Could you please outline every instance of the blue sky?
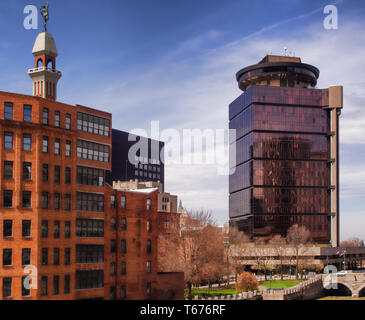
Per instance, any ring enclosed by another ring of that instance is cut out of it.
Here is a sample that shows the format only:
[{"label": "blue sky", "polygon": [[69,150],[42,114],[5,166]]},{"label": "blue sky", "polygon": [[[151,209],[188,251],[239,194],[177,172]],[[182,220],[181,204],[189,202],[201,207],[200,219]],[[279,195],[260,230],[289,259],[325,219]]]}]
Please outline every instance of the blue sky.
[{"label": "blue sky", "polygon": [[[48,30],[55,38],[59,53],[57,68],[64,74],[59,84],[58,100],[66,103],[86,105],[113,113],[114,128],[125,130],[140,128],[149,130],[151,120],[159,120],[161,129],[222,129],[228,126],[228,104],[240,94],[234,74],[243,67],[257,62],[268,53],[281,54],[286,46],[304,61],[313,64],[321,70],[319,88],[343,83],[345,91],[345,106],[341,120],[341,233],[344,238],[355,236],[365,238],[365,126],[365,58],[365,1],[347,0],[340,1],[270,0],[247,1],[241,0],[123,0],[86,1],[76,0],[50,0],[50,18]],[[23,26],[25,4],[40,6],[44,1],[32,0],[1,0],[0,5],[0,90],[30,94],[32,85],[25,71],[33,66],[32,47],[39,30],[25,30]],[[228,177],[217,176],[215,166],[196,166],[167,165],[166,170],[166,189],[180,196],[188,209],[210,209],[220,224],[228,219]],[[323,25],[323,7],[328,4],[336,4],[339,15],[339,30],[324,30]]]}]

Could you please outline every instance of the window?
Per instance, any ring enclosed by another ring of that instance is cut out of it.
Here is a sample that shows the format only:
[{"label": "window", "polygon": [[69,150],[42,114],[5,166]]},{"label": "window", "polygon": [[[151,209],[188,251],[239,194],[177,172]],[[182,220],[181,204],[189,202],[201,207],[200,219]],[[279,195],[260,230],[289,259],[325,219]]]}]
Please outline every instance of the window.
[{"label": "window", "polygon": [[147,210],[150,211],[152,206],[152,203],[151,199],[147,199]]},{"label": "window", "polygon": [[77,128],[78,130],[94,134],[105,136],[109,136],[110,134],[110,120],[92,115],[87,114],[79,112],[77,114]]},{"label": "window", "polygon": [[77,210],[81,211],[96,212],[104,212],[104,194],[97,194],[89,193],[77,192]]},{"label": "window", "polygon": [[54,182],[56,183],[60,183],[60,166],[55,166],[54,169]]},{"label": "window", "polygon": [[100,144],[92,142],[82,140],[78,140],[77,143],[77,157],[79,158],[96,161],[102,162],[109,163],[110,159],[110,147],[107,145]]},{"label": "window", "polygon": [[151,240],[147,240],[147,253],[151,253],[152,249],[151,242]]},{"label": "window", "polygon": [[152,290],[151,286],[152,287],[150,282],[147,283],[147,288],[146,293],[149,298],[151,295],[151,288]]},{"label": "window", "polygon": [[13,191],[9,190],[4,190],[4,208],[12,208],[13,206],[12,202],[13,198]]},{"label": "window", "polygon": [[152,222],[153,221],[149,220],[147,222],[147,232],[151,233],[152,231]]},{"label": "window", "polygon": [[54,144],[54,154],[56,155],[60,155],[60,139],[56,138]]},{"label": "window", "polygon": [[147,261],[147,272],[149,275],[152,271],[152,262],[151,261]]},{"label": "window", "polygon": [[70,211],[71,209],[71,196],[70,194],[66,194],[65,197],[65,209],[66,211]]},{"label": "window", "polygon": [[115,195],[111,195],[110,200],[110,204],[111,208],[115,208],[116,206],[116,200]]},{"label": "window", "polygon": [[124,209],[126,208],[126,196],[122,196],[121,199],[121,208]]},{"label": "window", "polygon": [[112,253],[116,253],[116,240],[111,240],[110,243],[110,252]]},{"label": "window", "polygon": [[54,210],[60,210],[60,195],[59,193],[55,193],[54,196]]},{"label": "window", "polygon": [[48,265],[48,248],[42,248],[42,265]]},{"label": "window", "polygon": [[48,221],[44,220],[42,222],[42,238],[48,238]]},{"label": "window", "polygon": [[126,240],[122,240],[121,243],[121,252],[122,254],[126,254],[127,252],[127,245]]},{"label": "window", "polygon": [[42,181],[44,182],[48,182],[48,164],[43,164],[42,169]]},{"label": "window", "polygon": [[116,231],[116,218],[112,217],[111,219],[110,226],[111,231]]},{"label": "window", "polygon": [[4,135],[4,146],[6,150],[13,150],[13,133],[9,132],[5,132]]},{"label": "window", "polygon": [[6,277],[8,278],[3,278],[3,288],[2,292],[3,294],[3,298],[7,298],[11,297],[12,293],[12,278]]},{"label": "window", "polygon": [[11,161],[4,161],[4,179],[13,179],[13,162]]},{"label": "window", "polygon": [[31,249],[29,248],[23,248],[22,251],[22,266],[26,266],[31,264]]},{"label": "window", "polygon": [[113,300],[116,298],[116,290],[115,286],[111,286],[110,289],[110,299]]},{"label": "window", "polygon": [[103,187],[104,185],[104,170],[95,168],[77,166],[77,184],[94,186]]},{"label": "window", "polygon": [[27,283],[28,284],[25,279],[28,277],[22,277],[22,297],[29,297],[30,295],[30,290],[29,286],[28,288],[25,287],[25,283]]},{"label": "window", "polygon": [[126,262],[121,262],[121,275],[126,275]]},{"label": "window", "polygon": [[121,299],[125,299],[126,297],[126,286],[124,285],[122,285],[120,291],[121,292],[120,297]]},{"label": "window", "polygon": [[13,103],[5,102],[4,109],[4,119],[7,120],[13,120]]},{"label": "window", "polygon": [[65,148],[65,156],[67,157],[71,157],[71,141],[66,141]]},{"label": "window", "polygon": [[49,110],[46,108],[44,108],[43,111],[43,121],[42,121],[44,125],[48,125],[49,123]]},{"label": "window", "polygon": [[66,118],[65,127],[68,131],[69,130],[71,129],[71,116],[70,114],[66,114],[66,117],[65,120]]},{"label": "window", "polygon": [[67,167],[65,169],[65,184],[71,184],[71,168]]},{"label": "window", "polygon": [[71,223],[70,221],[66,221],[65,224],[65,238],[67,239],[71,237]]},{"label": "window", "polygon": [[110,263],[110,274],[111,276],[115,276],[116,272],[116,266],[115,262],[111,262],[113,263]]},{"label": "window", "polygon": [[54,221],[54,238],[60,238],[60,222],[58,221]]},{"label": "window", "polygon": [[65,258],[64,256],[65,261],[65,265],[70,265],[71,253],[71,249],[69,248],[65,248]]},{"label": "window", "polygon": [[43,192],[42,195],[42,209],[47,210],[48,208],[48,199],[49,197],[48,192]]},{"label": "window", "polygon": [[48,292],[47,293],[48,289],[47,291],[48,284],[48,280],[47,276],[42,276],[41,281],[41,296],[47,296]]},{"label": "window", "polygon": [[31,180],[32,178],[31,171],[32,173],[32,163],[27,162],[23,162],[23,179],[26,180]]},{"label": "window", "polygon": [[76,248],[76,263],[82,264],[85,263],[103,263],[104,261],[104,246],[102,245],[77,245]]},{"label": "window", "polygon": [[64,278],[64,292],[65,294],[69,294],[70,292],[70,275],[65,275]]},{"label": "window", "polygon": [[28,134],[24,134],[23,137],[23,151],[31,151],[32,141],[32,136]]},{"label": "window", "polygon": [[23,110],[23,120],[26,122],[32,122],[32,106],[26,105],[24,105]]},{"label": "window", "polygon": [[43,140],[42,145],[42,152],[44,153],[48,153],[49,151],[49,140],[47,136],[44,136],[42,142]]},{"label": "window", "polygon": [[22,194],[22,207],[25,208],[31,208],[31,192],[29,191],[23,191]]},{"label": "window", "polygon": [[121,221],[121,230],[122,232],[126,232],[127,230],[127,220],[126,218],[122,218]]},{"label": "window", "polygon": [[8,238],[12,237],[13,221],[11,220],[4,220],[3,225],[3,236],[4,238]]},{"label": "window", "polygon": [[22,223],[22,237],[25,238],[30,237],[31,235],[31,221],[29,220],[23,220]]},{"label": "window", "polygon": [[76,222],[76,236],[79,237],[86,237],[99,238],[104,237],[104,220],[94,219],[77,219]]},{"label": "window", "polygon": [[3,249],[3,266],[11,266],[12,264],[12,249]]},{"label": "window", "polygon": [[57,111],[55,113],[55,127],[60,127],[60,113],[61,112]]},{"label": "window", "polygon": [[59,276],[54,276],[53,279],[53,293],[54,295],[58,295],[59,293]]},{"label": "window", "polygon": [[58,248],[54,248],[53,251],[53,257],[54,259],[53,264],[55,265],[59,265],[60,263],[60,249]]},{"label": "window", "polygon": [[104,274],[103,270],[78,270],[80,271],[76,271],[76,290],[85,289],[103,288],[104,284]]}]

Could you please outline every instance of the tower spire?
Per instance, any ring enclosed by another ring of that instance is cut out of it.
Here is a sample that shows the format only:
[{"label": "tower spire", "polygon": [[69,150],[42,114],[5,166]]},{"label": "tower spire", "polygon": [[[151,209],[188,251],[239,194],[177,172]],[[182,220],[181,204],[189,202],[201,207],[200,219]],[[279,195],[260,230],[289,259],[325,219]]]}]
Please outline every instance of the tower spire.
[{"label": "tower spire", "polygon": [[47,99],[56,100],[57,94],[57,83],[62,76],[61,72],[56,70],[56,58],[58,53],[55,42],[51,34],[47,33],[47,23],[49,19],[49,14],[48,10],[49,6],[47,0],[47,5],[43,5],[40,11],[44,21],[44,31],[37,36],[32,52],[35,58],[35,64],[33,69],[28,70],[28,74],[31,78],[33,83],[33,95]]}]

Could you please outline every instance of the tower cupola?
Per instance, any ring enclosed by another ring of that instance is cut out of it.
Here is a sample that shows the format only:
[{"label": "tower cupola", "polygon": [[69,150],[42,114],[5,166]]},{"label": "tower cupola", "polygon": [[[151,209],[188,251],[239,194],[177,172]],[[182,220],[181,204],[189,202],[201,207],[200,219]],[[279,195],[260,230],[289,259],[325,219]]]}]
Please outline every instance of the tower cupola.
[{"label": "tower cupola", "polygon": [[28,70],[28,74],[31,78],[33,82],[33,95],[36,96],[53,100],[56,100],[57,94],[57,86],[58,80],[62,77],[62,73],[56,70],[56,58],[58,53],[54,39],[46,30],[46,23],[48,20],[48,4],[47,7],[42,7],[41,12],[45,22],[45,30],[37,36],[32,52],[35,58],[35,63],[33,69]]}]

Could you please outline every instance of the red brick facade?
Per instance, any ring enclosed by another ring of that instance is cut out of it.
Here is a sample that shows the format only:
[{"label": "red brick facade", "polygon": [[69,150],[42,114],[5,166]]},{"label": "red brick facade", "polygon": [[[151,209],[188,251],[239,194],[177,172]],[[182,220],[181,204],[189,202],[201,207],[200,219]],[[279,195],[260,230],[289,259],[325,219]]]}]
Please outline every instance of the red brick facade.
[{"label": "red brick facade", "polygon": [[[0,258],[0,295],[2,299],[63,299],[146,299],[159,299],[159,292],[165,290],[159,284],[159,279],[165,279],[166,275],[159,275],[157,268],[157,240],[159,229],[158,225],[157,200],[158,191],[150,193],[116,191],[105,182],[105,173],[111,170],[112,144],[112,114],[77,105],[73,106],[42,98],[4,92],[0,92],[0,179],[1,183],[0,198]],[[31,249],[30,264],[38,269],[38,290],[32,288],[29,294],[22,292],[22,277],[26,276],[22,262],[23,249]],[[103,135],[95,134],[90,124],[79,122],[88,132],[78,129],[78,112],[101,118],[109,123],[109,127],[100,129]],[[177,290],[181,290],[181,276],[171,274],[168,283]],[[12,178],[5,177],[5,161],[12,162]],[[23,236],[23,221],[31,221],[31,234]],[[12,204],[9,208],[9,196],[7,196],[7,209],[4,204],[5,195],[4,191],[12,191]],[[100,144],[109,149],[109,157],[103,159],[103,149],[98,149]],[[29,122],[24,110],[24,106],[31,106],[31,118]],[[5,112],[5,103],[12,108],[12,120],[5,120],[9,117],[9,109]],[[27,171],[31,163],[31,177],[24,178],[23,171]],[[48,236],[42,235],[42,225],[45,232],[45,222],[48,222]],[[95,174],[97,169],[102,170],[102,183]],[[45,172],[44,165],[48,165],[48,181],[44,181]],[[26,191],[31,192],[31,204],[29,209],[27,203],[28,195]],[[82,141],[89,147],[78,148],[78,140]],[[43,124],[46,108],[48,112],[48,124]],[[89,143],[98,143],[97,147],[90,151]],[[12,133],[12,148],[9,147],[9,137],[7,133]],[[183,291],[172,295],[176,298],[182,298]],[[48,150],[44,150],[44,145],[46,136],[48,140]],[[67,129],[66,116],[72,121]],[[65,261],[68,249],[70,253],[69,262]],[[67,208],[67,200],[71,198],[71,208]],[[70,231],[66,237],[66,225],[70,225]],[[48,249],[48,261],[45,261],[45,249]],[[115,197],[115,208],[111,202],[111,196]],[[122,229],[122,221],[126,221],[126,230]],[[29,137],[31,137],[31,150],[27,151],[29,144]],[[122,197],[125,197],[125,208],[122,208]],[[102,246],[103,254],[99,251],[96,246]],[[56,167],[60,168],[59,183],[57,171]],[[79,167],[85,170],[78,176]],[[60,114],[59,127],[56,115]],[[97,275],[101,275],[102,281],[98,281]],[[151,249],[147,250],[149,240]],[[66,182],[66,174],[70,176]],[[112,243],[116,247],[112,251]],[[9,230],[9,222],[12,226]]]}]

